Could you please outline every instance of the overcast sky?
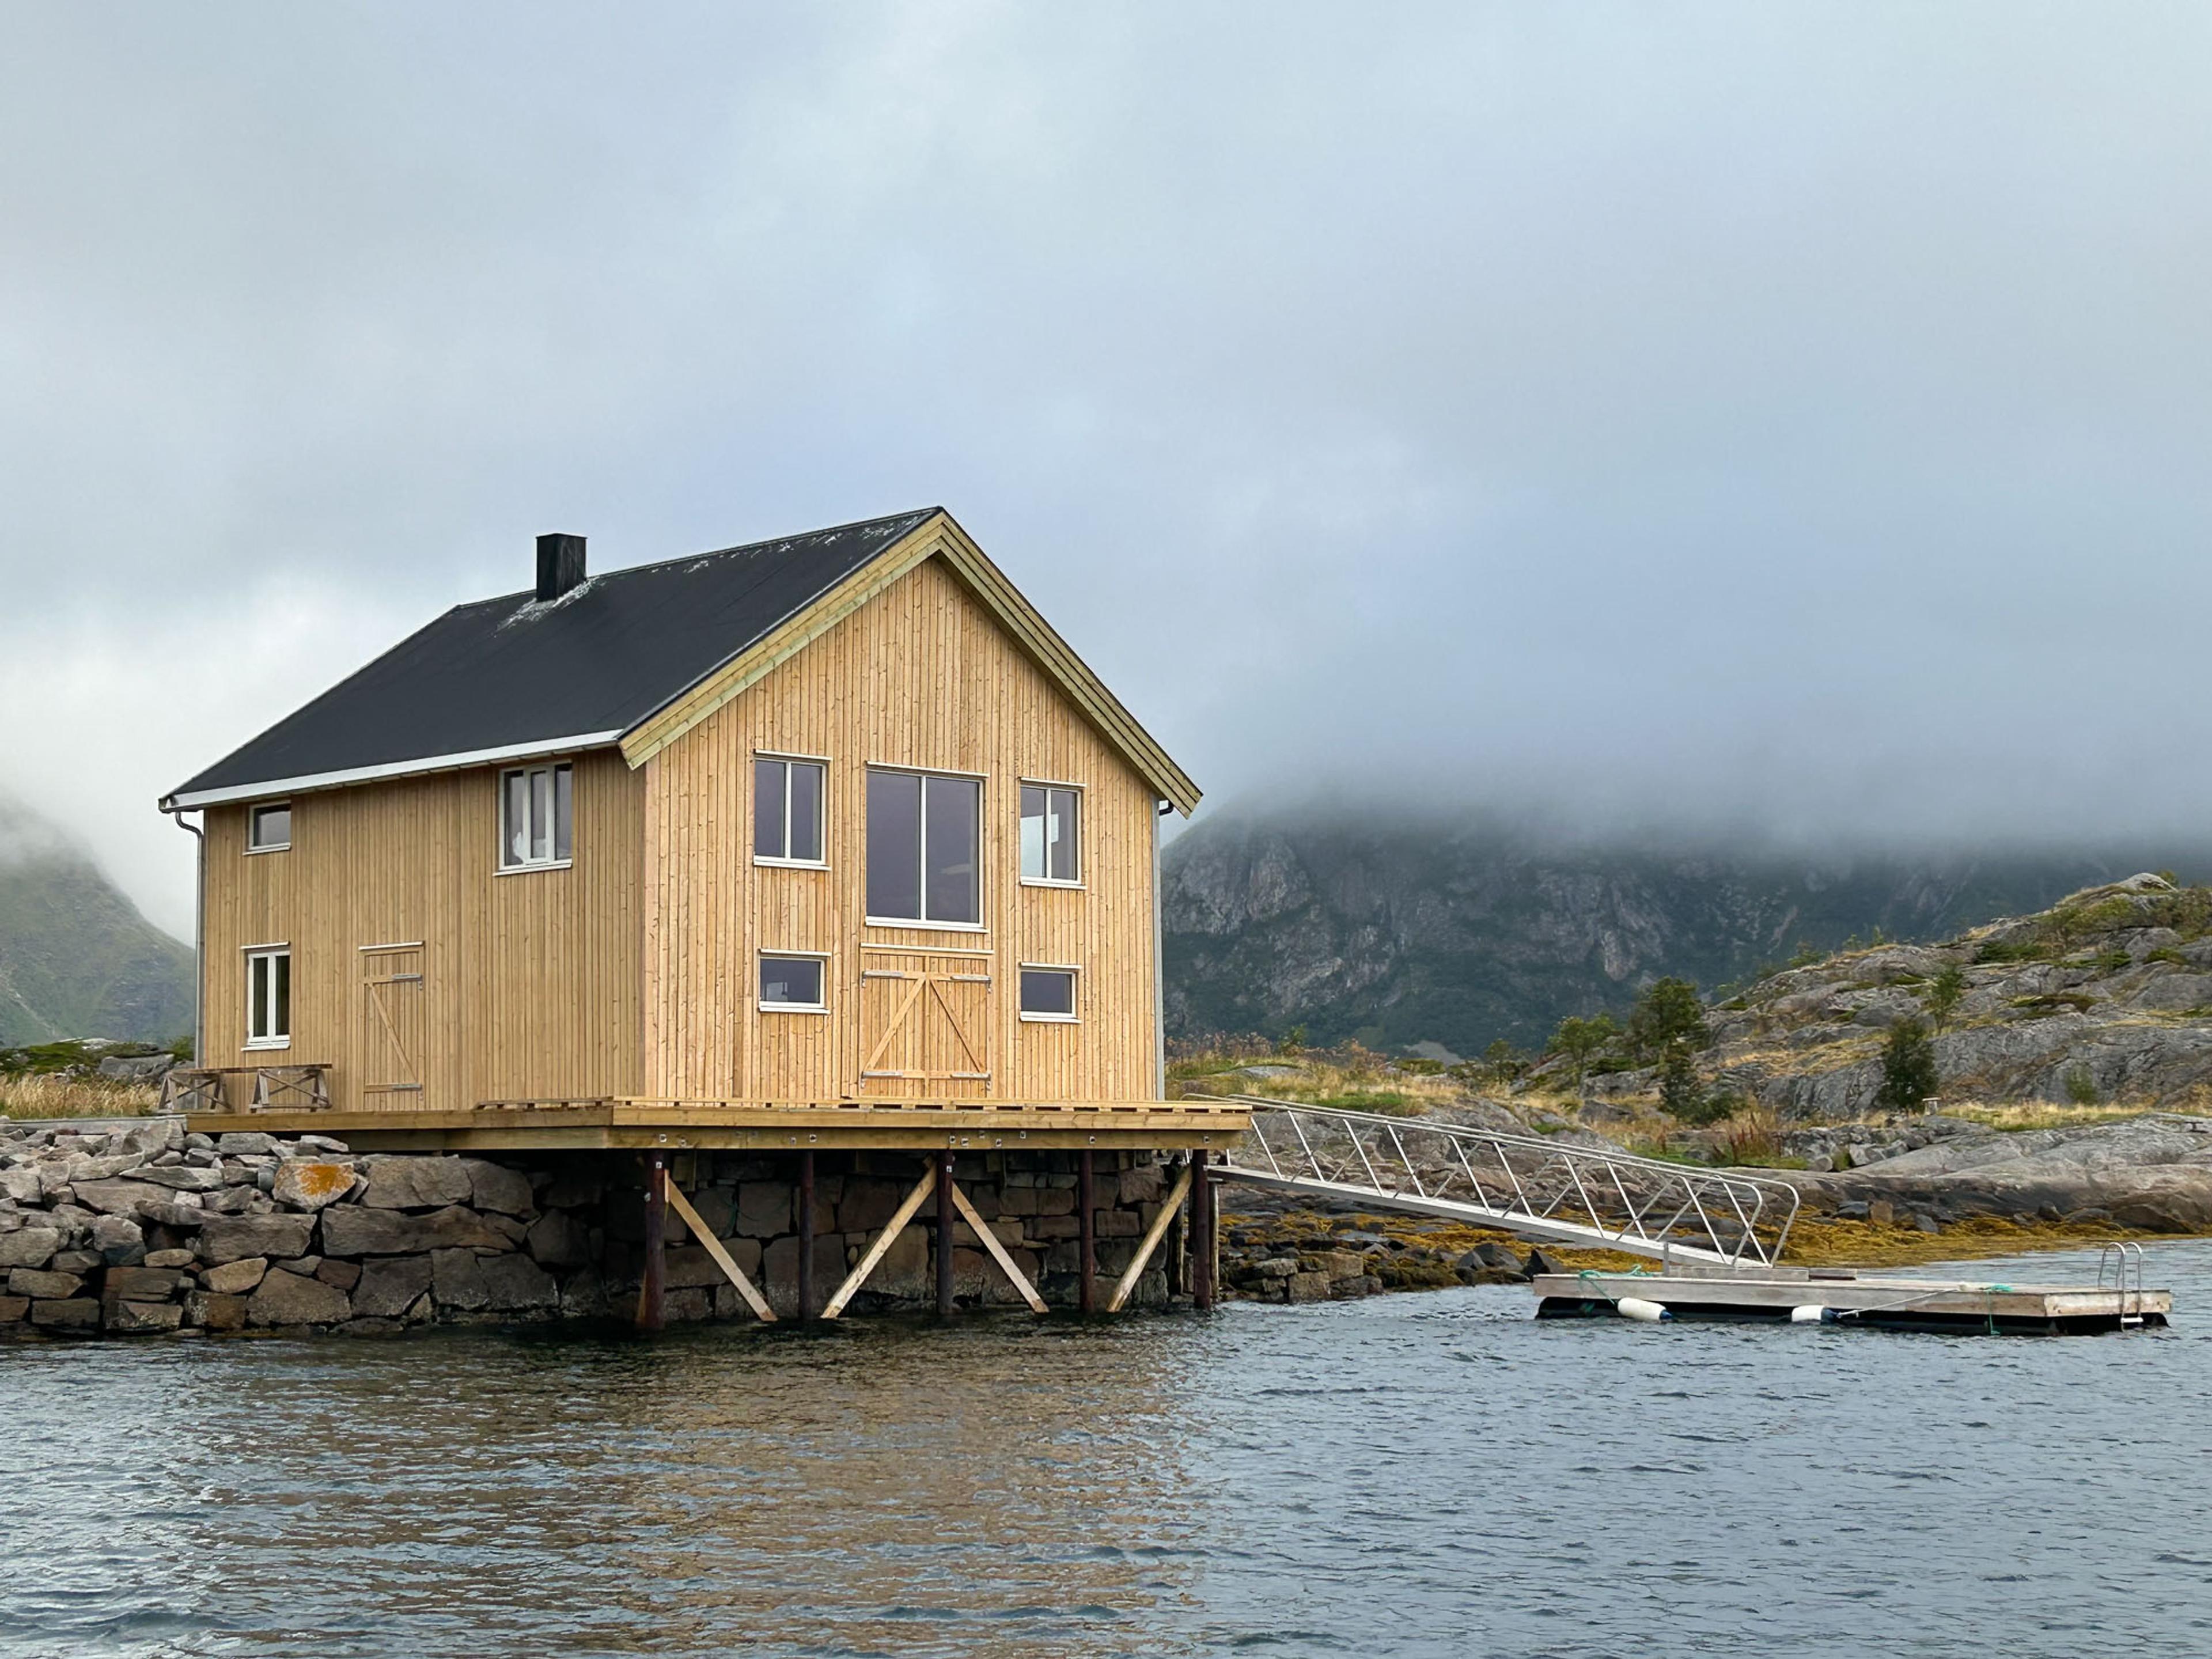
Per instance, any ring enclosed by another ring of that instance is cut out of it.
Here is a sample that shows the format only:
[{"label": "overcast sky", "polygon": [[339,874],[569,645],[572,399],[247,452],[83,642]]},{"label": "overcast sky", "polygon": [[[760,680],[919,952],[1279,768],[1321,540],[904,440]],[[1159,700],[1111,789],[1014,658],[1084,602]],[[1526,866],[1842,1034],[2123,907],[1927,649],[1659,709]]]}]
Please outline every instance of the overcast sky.
[{"label": "overcast sky", "polygon": [[2189,835],[2212,813],[2212,698],[2204,689],[2212,521],[2212,11],[2200,5],[1450,5],[99,6],[0,7],[0,784],[78,831],[165,926],[190,928],[190,842],[153,811],[154,798],[449,604],[526,585],[537,532],[580,531],[603,569],[933,502],[946,504],[1221,803],[1352,779],[1447,798],[1856,834]]}]

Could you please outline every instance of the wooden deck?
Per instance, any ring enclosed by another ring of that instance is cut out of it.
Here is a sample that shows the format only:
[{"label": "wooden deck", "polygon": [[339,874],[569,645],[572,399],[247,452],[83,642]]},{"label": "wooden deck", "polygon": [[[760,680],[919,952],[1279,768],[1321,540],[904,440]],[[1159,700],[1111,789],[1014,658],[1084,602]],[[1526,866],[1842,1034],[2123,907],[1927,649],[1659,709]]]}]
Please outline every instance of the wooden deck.
[{"label": "wooden deck", "polygon": [[1533,1280],[1540,1319],[1613,1316],[1621,1297],[1657,1304],[1677,1320],[1789,1322],[1796,1309],[1826,1310],[1825,1322],[1907,1330],[1978,1333],[2066,1334],[2121,1329],[2124,1322],[2157,1327],[2166,1323],[2173,1305],[2170,1291],[2094,1285],[1911,1279],[1834,1269],[1769,1268],[1754,1273],[1543,1273]]},{"label": "wooden deck", "polygon": [[975,1101],[860,1101],[800,1103],[619,1100],[495,1103],[459,1111],[261,1111],[191,1114],[186,1127],[211,1135],[233,1131],[330,1134],[362,1151],[641,1150],[996,1150],[1122,1149],[1226,1150],[1249,1123],[1246,1109],[1198,1101],[1060,1103]]}]

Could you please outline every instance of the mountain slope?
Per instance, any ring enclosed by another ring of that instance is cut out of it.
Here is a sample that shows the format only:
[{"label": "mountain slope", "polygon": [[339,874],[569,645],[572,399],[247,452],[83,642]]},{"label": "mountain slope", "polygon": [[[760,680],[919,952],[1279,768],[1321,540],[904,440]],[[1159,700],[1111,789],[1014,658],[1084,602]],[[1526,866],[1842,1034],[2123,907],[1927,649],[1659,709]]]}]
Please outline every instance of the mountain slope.
[{"label": "mountain slope", "polygon": [[166,1042],[189,1032],[192,1017],[192,957],[189,948],[149,922],[84,852],[26,810],[0,798],[0,1046],[90,1036]]},{"label": "mountain slope", "polygon": [[1804,946],[1831,951],[1852,938],[1941,939],[1996,916],[2038,911],[2069,892],[2142,868],[2144,856],[1901,854],[1820,858],[1759,848],[1674,851],[1626,841],[1569,846],[1495,822],[1414,823],[1381,831],[1320,815],[1281,821],[1226,812],[1204,821],[1169,846],[1163,872],[1167,1003],[1171,1033],[1280,1031],[1300,1024],[1316,1043],[1352,1036],[1379,1048],[1433,1041],[1466,1055],[1498,1037],[1535,1047],[1565,1015],[1626,1010],[1640,985],[1668,973],[1708,986],[1740,980]]}]

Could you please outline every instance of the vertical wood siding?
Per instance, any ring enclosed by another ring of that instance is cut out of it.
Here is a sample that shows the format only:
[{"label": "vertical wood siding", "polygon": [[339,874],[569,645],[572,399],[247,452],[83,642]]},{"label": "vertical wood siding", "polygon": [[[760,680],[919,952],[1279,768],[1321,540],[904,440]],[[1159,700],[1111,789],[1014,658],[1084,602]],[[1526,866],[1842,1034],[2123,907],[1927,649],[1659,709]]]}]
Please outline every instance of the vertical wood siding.
[{"label": "vertical wood siding", "polygon": [[[573,867],[499,874],[498,770],[493,768],[301,795],[293,799],[289,850],[246,855],[246,807],[217,808],[208,812],[205,1021],[210,1065],[321,1061],[333,1065],[333,1103],[342,1109],[455,1109],[488,1099],[589,1097],[637,1093],[642,1076],[641,908],[645,823],[643,781],[611,751],[575,757]],[[389,1047],[366,988],[374,961],[361,947],[421,941],[407,971],[420,970],[420,1095],[360,1092],[386,1066]],[[283,1053],[245,1050],[245,946],[279,942],[292,948],[292,1046]]]},{"label": "vertical wood siding", "polygon": [[[937,561],[926,562],[646,763],[644,1093],[658,1098],[789,1101],[848,1098],[861,1091],[863,970],[968,957],[990,974],[989,1006],[979,1018],[992,1061],[988,1097],[1042,1102],[1152,1098],[1156,1091],[1152,791]],[[984,931],[973,933],[865,925],[865,772],[872,762],[983,775]],[[752,759],[756,750],[827,757],[826,871],[755,866],[751,860]],[[1018,787],[1024,776],[1083,786],[1082,890],[1018,884]],[[828,1015],[764,1012],[757,1007],[757,957],[778,950],[826,953]],[[1018,969],[1024,961],[1076,966],[1080,1021],[1071,1025],[1018,1018]],[[972,1086],[905,1091],[915,1097],[972,1095]]]}]

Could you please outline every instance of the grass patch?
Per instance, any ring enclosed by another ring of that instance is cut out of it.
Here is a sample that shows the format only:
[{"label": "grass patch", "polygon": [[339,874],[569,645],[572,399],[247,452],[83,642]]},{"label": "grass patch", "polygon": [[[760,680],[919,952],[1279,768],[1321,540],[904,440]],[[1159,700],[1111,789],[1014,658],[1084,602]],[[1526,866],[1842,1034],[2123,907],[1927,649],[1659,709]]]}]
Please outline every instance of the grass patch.
[{"label": "grass patch", "polygon": [[2129,1120],[2146,1115],[2146,1107],[2118,1103],[2070,1104],[2033,1101],[2009,1104],[1944,1106],[1944,1114],[2006,1133],[2081,1127]]},{"label": "grass patch", "polygon": [[159,1093],[156,1086],[97,1078],[76,1078],[49,1071],[0,1073],[0,1116],[20,1119],[149,1115],[158,1110]]}]

